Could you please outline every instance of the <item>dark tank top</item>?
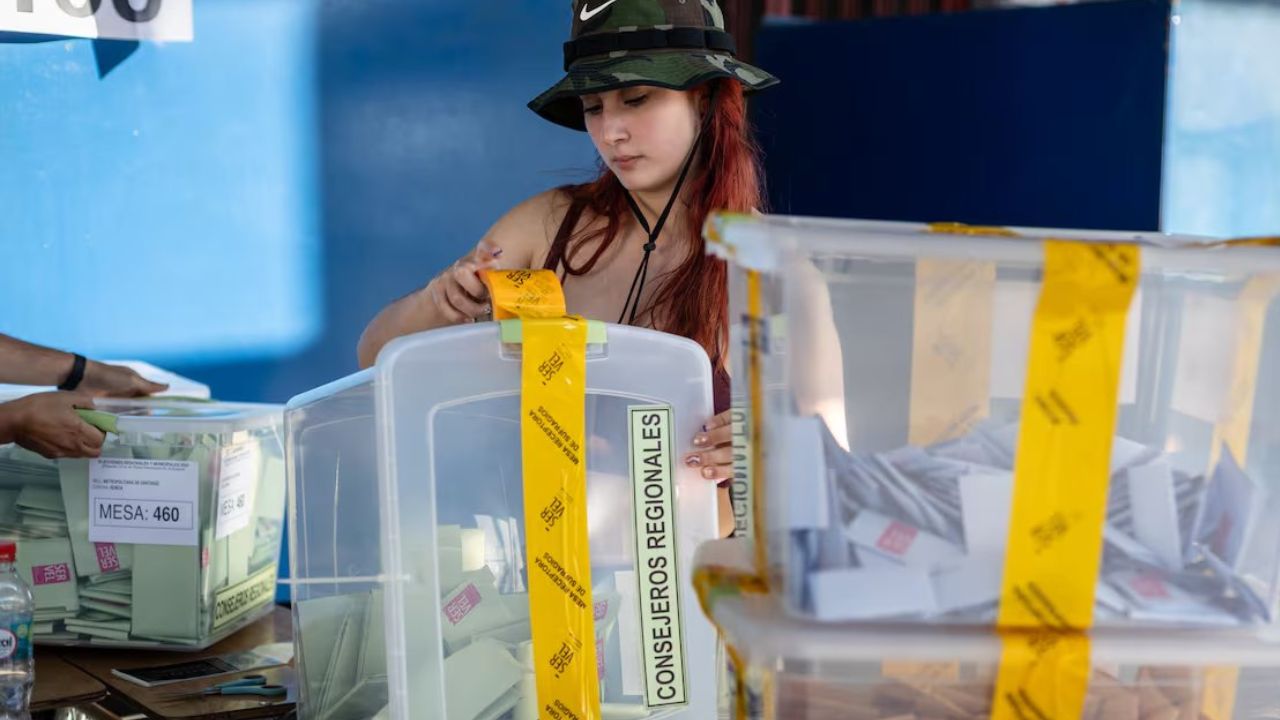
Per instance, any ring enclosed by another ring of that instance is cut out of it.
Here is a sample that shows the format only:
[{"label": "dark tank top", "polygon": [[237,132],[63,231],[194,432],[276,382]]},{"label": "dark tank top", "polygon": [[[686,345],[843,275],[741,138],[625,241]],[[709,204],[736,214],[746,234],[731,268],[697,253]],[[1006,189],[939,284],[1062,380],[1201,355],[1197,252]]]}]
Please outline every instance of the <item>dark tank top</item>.
[{"label": "dark tank top", "polygon": [[[552,243],[542,269],[554,271],[560,276],[562,284],[568,278],[563,266],[565,257],[572,234],[586,206],[586,201],[576,198],[571,203]],[[728,410],[730,405],[730,379],[728,373],[721,367],[719,361],[713,360],[712,364],[713,374],[712,380],[714,413],[719,414]]]}]

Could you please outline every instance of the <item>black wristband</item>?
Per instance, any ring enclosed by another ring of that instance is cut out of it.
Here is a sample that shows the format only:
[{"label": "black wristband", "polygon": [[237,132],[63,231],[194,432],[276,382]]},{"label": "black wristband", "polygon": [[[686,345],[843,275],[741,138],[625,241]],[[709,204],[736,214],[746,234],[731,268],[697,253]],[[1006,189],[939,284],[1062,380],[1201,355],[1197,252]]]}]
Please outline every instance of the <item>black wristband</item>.
[{"label": "black wristband", "polygon": [[75,390],[80,384],[84,376],[87,360],[83,355],[75,354],[72,368],[64,382],[57,386],[58,390],[68,391]]}]

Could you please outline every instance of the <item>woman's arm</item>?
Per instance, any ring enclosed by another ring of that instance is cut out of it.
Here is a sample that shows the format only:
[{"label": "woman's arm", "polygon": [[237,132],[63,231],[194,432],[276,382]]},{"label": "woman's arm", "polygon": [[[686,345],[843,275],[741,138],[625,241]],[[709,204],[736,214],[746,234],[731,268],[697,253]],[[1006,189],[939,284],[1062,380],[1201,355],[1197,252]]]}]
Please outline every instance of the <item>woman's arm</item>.
[{"label": "woman's arm", "polygon": [[809,338],[808,346],[793,353],[791,371],[794,397],[800,416],[816,415],[822,418],[836,441],[847,450],[849,442],[845,401],[843,354],[827,284],[818,269],[806,261],[800,261],[791,269],[798,289],[792,294],[797,306],[789,315],[790,332],[796,337]]},{"label": "woman's arm", "polygon": [[495,268],[529,268],[543,255],[549,242],[548,226],[556,209],[556,191],[548,191],[525,201],[508,212],[492,227],[472,252],[460,259],[424,286],[393,302],[378,313],[365,328],[357,347],[359,367],[364,368],[372,365],[383,346],[395,338],[417,332],[473,321],[489,312],[487,291],[479,276],[479,271]]}]

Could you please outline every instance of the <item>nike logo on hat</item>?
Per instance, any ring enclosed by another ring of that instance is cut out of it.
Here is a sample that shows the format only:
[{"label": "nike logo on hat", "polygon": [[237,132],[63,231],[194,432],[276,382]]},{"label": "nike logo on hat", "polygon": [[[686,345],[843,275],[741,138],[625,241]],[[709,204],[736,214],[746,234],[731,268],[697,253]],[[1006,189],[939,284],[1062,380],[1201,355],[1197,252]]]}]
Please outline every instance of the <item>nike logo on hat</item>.
[{"label": "nike logo on hat", "polygon": [[579,18],[582,22],[586,22],[608,7],[618,1],[616,0],[609,0],[593,9],[589,9],[587,2],[583,4]]}]

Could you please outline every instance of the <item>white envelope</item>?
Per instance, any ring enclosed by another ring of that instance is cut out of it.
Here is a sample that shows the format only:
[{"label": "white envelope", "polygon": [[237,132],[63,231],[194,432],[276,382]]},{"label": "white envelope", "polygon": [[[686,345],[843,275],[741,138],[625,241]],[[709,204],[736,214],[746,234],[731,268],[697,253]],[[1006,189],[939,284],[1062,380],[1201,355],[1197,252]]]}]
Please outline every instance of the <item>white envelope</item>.
[{"label": "white envelope", "polygon": [[815,619],[825,621],[883,619],[918,614],[932,614],[938,609],[929,573],[923,570],[904,567],[888,569],[857,569],[820,571],[809,575],[809,586]]},{"label": "white envelope", "polygon": [[863,509],[846,528],[846,538],[858,547],[883,554],[913,568],[931,569],[948,565],[959,561],[963,556],[962,550],[955,545],[906,523]]}]

